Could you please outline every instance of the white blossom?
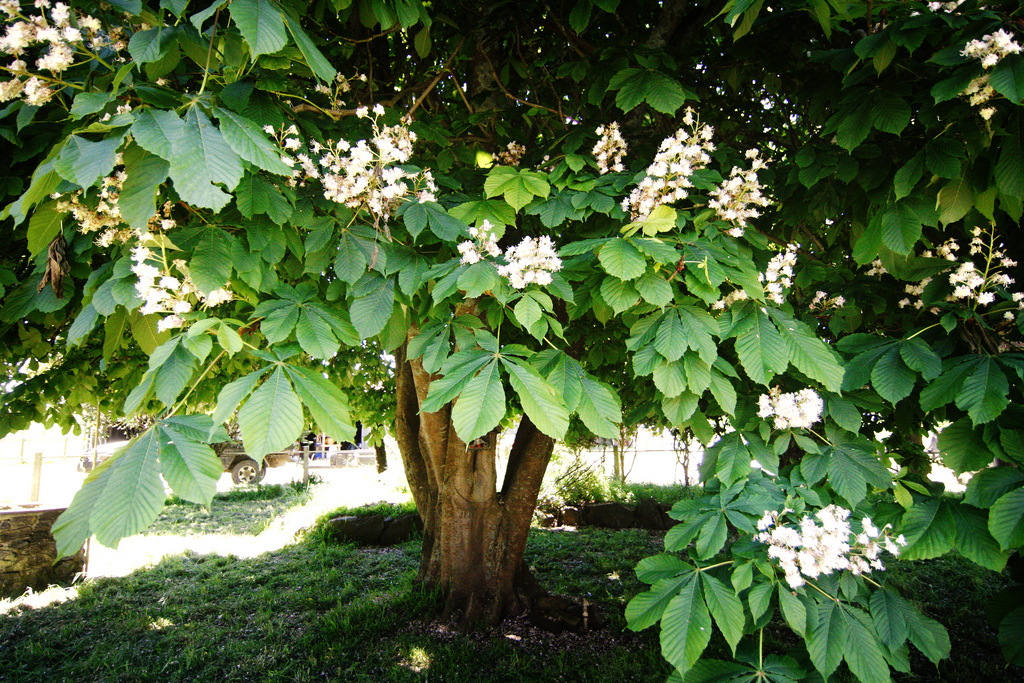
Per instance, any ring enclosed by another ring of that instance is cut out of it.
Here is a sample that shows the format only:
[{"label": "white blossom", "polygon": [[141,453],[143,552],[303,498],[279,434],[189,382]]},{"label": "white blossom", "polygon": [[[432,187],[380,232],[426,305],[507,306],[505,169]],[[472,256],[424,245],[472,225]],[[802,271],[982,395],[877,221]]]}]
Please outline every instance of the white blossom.
[{"label": "white blossom", "polygon": [[820,420],[821,414],[824,404],[821,398],[813,389],[807,388],[795,393],[782,393],[777,387],[773,387],[768,393],[759,397],[758,402],[759,409],[758,416],[762,418],[774,417],[774,425],[776,429],[786,429],[809,428]]},{"label": "white blossom", "polygon": [[511,285],[517,289],[522,289],[531,283],[535,283],[543,286],[552,283],[551,273],[559,271],[563,265],[549,236],[543,236],[538,239],[526,236],[519,245],[509,248],[504,255],[509,264],[497,267],[499,274],[508,278]]},{"label": "white blossom", "polygon": [[617,122],[613,122],[605,126],[600,126],[595,130],[599,138],[592,151],[597,160],[599,171],[602,175],[611,171],[616,172],[621,172],[625,170],[622,160],[627,153],[628,147],[620,132]]}]

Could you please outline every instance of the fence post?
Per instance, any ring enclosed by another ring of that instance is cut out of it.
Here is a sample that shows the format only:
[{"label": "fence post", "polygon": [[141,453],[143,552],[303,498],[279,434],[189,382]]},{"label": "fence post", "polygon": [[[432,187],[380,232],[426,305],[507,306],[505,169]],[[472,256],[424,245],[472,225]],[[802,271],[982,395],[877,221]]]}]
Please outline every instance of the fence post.
[{"label": "fence post", "polygon": [[302,447],[303,457],[303,485],[308,487],[309,479],[309,446],[308,442],[304,442]]},{"label": "fence post", "polygon": [[32,478],[31,485],[30,501],[34,502],[39,500],[41,481],[43,453],[39,452],[34,455]]}]

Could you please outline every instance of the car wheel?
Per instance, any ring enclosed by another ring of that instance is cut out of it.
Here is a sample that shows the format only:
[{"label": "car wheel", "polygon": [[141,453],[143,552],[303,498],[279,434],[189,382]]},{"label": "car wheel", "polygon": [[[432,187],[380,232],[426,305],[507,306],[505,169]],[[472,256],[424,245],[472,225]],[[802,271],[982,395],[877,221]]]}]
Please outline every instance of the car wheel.
[{"label": "car wheel", "polygon": [[246,459],[238,462],[232,466],[231,471],[232,480],[236,484],[254,485],[259,483],[264,477],[266,473],[266,466],[260,467],[253,459]]}]

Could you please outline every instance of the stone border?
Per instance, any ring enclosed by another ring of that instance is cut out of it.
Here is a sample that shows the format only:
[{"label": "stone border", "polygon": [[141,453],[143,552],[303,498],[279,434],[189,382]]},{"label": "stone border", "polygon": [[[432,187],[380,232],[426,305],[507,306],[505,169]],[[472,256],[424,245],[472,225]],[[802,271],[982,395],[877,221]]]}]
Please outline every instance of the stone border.
[{"label": "stone border", "polygon": [[52,526],[66,507],[22,507],[18,509],[0,510],[0,597],[18,597],[28,588],[41,590],[52,584],[70,583],[85,568],[85,555],[84,548],[74,555],[57,561],[57,547],[51,532]]},{"label": "stone border", "polygon": [[662,531],[666,530],[680,523],[667,515],[672,506],[658,503],[654,498],[646,498],[632,505],[615,502],[585,503],[578,506],[567,506],[548,513],[543,513],[540,520],[541,526],[548,528],[562,526],[570,527],[591,526],[615,529],[635,528]]}]

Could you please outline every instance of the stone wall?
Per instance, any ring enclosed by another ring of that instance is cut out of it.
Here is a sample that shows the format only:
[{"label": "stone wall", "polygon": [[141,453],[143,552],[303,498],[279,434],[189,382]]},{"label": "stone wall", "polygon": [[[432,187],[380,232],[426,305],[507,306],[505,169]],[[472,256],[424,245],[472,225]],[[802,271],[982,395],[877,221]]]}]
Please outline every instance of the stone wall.
[{"label": "stone wall", "polygon": [[68,583],[85,567],[85,555],[84,550],[55,564],[57,552],[51,529],[57,518],[66,508],[48,508],[0,510],[0,597],[17,597],[30,587],[37,590],[45,589],[50,584]]}]

